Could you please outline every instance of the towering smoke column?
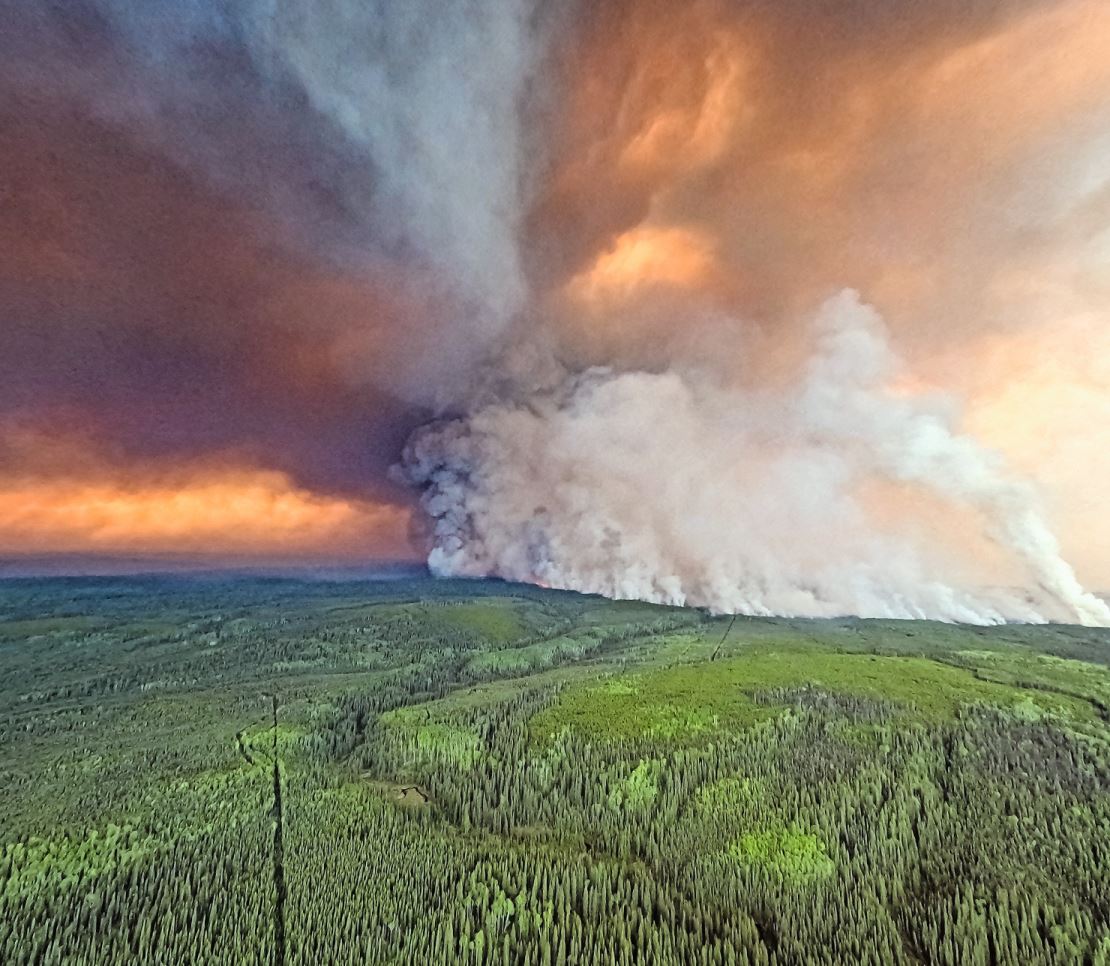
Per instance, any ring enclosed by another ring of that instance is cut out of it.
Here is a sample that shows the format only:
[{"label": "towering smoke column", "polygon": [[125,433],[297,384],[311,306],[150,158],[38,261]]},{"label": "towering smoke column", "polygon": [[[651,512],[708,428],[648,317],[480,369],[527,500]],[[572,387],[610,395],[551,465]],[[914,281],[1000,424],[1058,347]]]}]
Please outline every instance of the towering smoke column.
[{"label": "towering smoke column", "polygon": [[275,73],[292,72],[313,105],[367,153],[375,183],[371,194],[351,199],[374,230],[375,243],[389,258],[403,260],[408,277],[406,284],[424,317],[415,325],[405,319],[405,364],[398,374],[396,355],[377,368],[375,376],[406,396],[437,403],[452,399],[462,389],[457,381],[501,335],[526,298],[515,231],[524,202],[521,197],[523,134],[520,108],[536,57],[534,16],[525,0],[447,4],[432,0],[361,2],[339,1],[305,6],[251,5],[247,31],[255,56]]},{"label": "towering smoke column", "polygon": [[[678,14],[648,2],[593,16],[561,58],[564,106],[547,135],[547,178],[533,198],[523,244],[532,282],[510,346],[453,416],[420,429],[406,447],[401,474],[423,490],[422,505],[432,522],[431,568],[443,575],[492,575],[590,592],[750,614],[855,615],[988,622],[1010,619],[1110,623],[1110,608],[1082,588],[1061,553],[1032,488],[1008,470],[1002,458],[961,429],[960,406],[900,362],[879,314],[848,289],[813,307],[847,281],[875,287],[893,311],[923,318],[943,343],[947,317],[977,313],[989,329],[990,300],[1013,285],[1013,273],[999,268],[1013,249],[1029,256],[1022,225],[1054,218],[1028,201],[1029,161],[990,112],[1013,92],[993,79],[1015,57],[1032,56],[1047,29],[1085,65],[1084,33],[1110,24],[1083,0],[1057,8],[1000,3],[964,22],[954,8],[914,25],[910,6],[888,20],[877,6],[853,5],[836,24],[808,3],[787,4],[779,22],[754,7],[738,19],[722,3],[698,3]],[[1080,68],[1056,94],[1101,117],[1108,104],[1090,99],[1090,85],[1110,90],[1110,72]],[[1030,139],[1060,148],[1050,123],[1058,106],[1032,98]],[[811,37],[809,71],[796,71],[793,29]],[[1076,184],[1062,211],[1078,212],[1092,189]],[[1005,234],[990,206],[1008,204],[1014,236]],[[966,106],[967,81],[980,80],[982,105]],[[887,62],[902,73],[897,87],[883,76]],[[979,202],[984,213],[978,221],[964,213]],[[938,174],[967,160],[963,175]]]}]

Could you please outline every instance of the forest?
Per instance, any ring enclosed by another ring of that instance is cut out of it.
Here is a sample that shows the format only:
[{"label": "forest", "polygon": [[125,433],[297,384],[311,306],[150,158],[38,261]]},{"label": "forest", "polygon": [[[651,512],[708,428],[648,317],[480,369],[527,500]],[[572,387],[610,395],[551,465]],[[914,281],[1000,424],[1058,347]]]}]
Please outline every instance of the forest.
[{"label": "forest", "polygon": [[0,582],[0,964],[196,963],[733,964],[1110,964],[1110,631],[1055,625],[962,626],[927,622],[730,617],[490,581],[412,579],[348,581],[188,575],[169,577],[11,579]]}]

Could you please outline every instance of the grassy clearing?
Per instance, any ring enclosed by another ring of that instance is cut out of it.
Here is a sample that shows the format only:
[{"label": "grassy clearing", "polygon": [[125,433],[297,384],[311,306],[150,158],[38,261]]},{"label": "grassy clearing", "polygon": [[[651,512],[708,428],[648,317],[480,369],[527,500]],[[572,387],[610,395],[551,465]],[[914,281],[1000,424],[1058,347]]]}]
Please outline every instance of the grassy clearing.
[{"label": "grassy clearing", "polygon": [[511,599],[499,598],[490,598],[470,603],[453,603],[425,610],[429,622],[476,635],[492,645],[504,645],[526,636],[529,630],[521,616],[522,603]]},{"label": "grassy clearing", "polygon": [[743,833],[728,849],[728,856],[739,864],[771,874],[794,884],[800,884],[830,877],[835,870],[835,864],[827,853],[825,844],[816,833],[794,826],[782,826]]},{"label": "grassy clearing", "polygon": [[834,693],[894,703],[907,718],[931,722],[952,719],[963,705],[983,703],[1007,707],[1030,702],[1046,713],[1087,721],[1094,713],[1089,703],[1072,696],[1021,686],[1019,682],[980,680],[973,671],[918,657],[901,657],[832,652],[825,647],[799,645],[796,639],[780,649],[752,648],[744,656],[717,662],[665,668],[615,678],[602,684],[567,688],[554,705],[538,714],[532,723],[532,735],[542,739],[567,727],[586,736],[609,739],[648,737],[684,741],[722,731],[737,731],[773,717],[787,704],[755,699],[768,691],[812,685]]},{"label": "grassy clearing", "polygon": [[423,726],[417,729],[415,736],[417,748],[426,755],[466,768],[473,766],[481,754],[481,745],[478,736],[470,730],[445,724],[434,723]]}]

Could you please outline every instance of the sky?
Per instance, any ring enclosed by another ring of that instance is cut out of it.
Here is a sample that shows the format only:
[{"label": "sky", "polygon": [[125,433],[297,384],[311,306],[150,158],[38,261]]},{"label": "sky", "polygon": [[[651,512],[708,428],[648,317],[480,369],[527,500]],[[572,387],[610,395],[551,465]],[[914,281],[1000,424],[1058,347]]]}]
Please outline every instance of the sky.
[{"label": "sky", "polygon": [[[808,587],[814,562],[776,545],[803,543],[834,518],[815,546],[842,548],[859,531],[972,548],[946,551],[969,583],[1022,584],[1027,579],[981,490],[954,492],[951,469],[936,464],[924,489],[916,468],[878,458],[873,414],[912,396],[956,438],[973,438],[1038,511],[1083,586],[1110,590],[1110,522],[1104,482],[1110,474],[1110,8],[1101,0],[862,0],[530,2],[321,2],[310,6],[209,0],[0,0],[0,551],[0,555],[199,554],[216,561],[416,559],[454,539],[469,544],[460,572],[493,572],[619,593],[623,582],[583,564],[582,507],[605,504],[582,480],[625,472],[600,460],[624,442],[653,462],[629,482],[646,512],[593,528],[659,535],[681,511],[746,534]],[[585,488],[581,504],[528,506],[501,527],[512,553],[474,522],[491,489],[445,510],[430,475],[395,468],[420,425],[458,419],[515,466],[559,464],[561,476],[532,478],[533,489]],[[871,409],[831,428],[789,408],[816,392],[814,318],[845,289],[876,314],[891,360]],[[742,432],[710,408],[763,412],[742,431],[808,462],[783,520],[769,510],[782,463],[704,466],[728,491],[665,466],[681,439],[727,450]],[[586,406],[599,426],[582,447],[600,455],[588,465],[556,459],[554,420]],[[660,378],[721,390],[712,406],[699,395],[688,425],[656,433],[672,391]],[[598,368],[656,401],[626,410],[579,387]],[[649,582],[657,589],[711,538],[682,534],[682,549],[659,554]],[[848,483],[814,483],[813,452],[832,448],[851,473],[851,507],[842,506]],[[519,551],[523,525],[543,530],[544,562]],[[677,496],[644,497],[648,470]],[[893,553],[884,541],[859,550],[849,563]],[[504,414],[540,413],[541,433]],[[721,503],[746,503],[752,511],[719,517]],[[775,533],[756,533],[770,511]],[[635,561],[657,559],[639,543]]]}]

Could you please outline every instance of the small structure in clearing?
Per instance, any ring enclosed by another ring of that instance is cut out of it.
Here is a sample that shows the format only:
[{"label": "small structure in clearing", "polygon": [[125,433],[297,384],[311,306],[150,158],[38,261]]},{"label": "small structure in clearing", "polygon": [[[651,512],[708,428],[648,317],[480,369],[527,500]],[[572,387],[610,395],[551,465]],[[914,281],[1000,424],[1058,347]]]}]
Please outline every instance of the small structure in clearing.
[{"label": "small structure in clearing", "polygon": [[430,795],[427,791],[416,785],[409,786],[400,786],[397,790],[397,800],[399,804],[410,806],[424,806],[430,803]]}]

